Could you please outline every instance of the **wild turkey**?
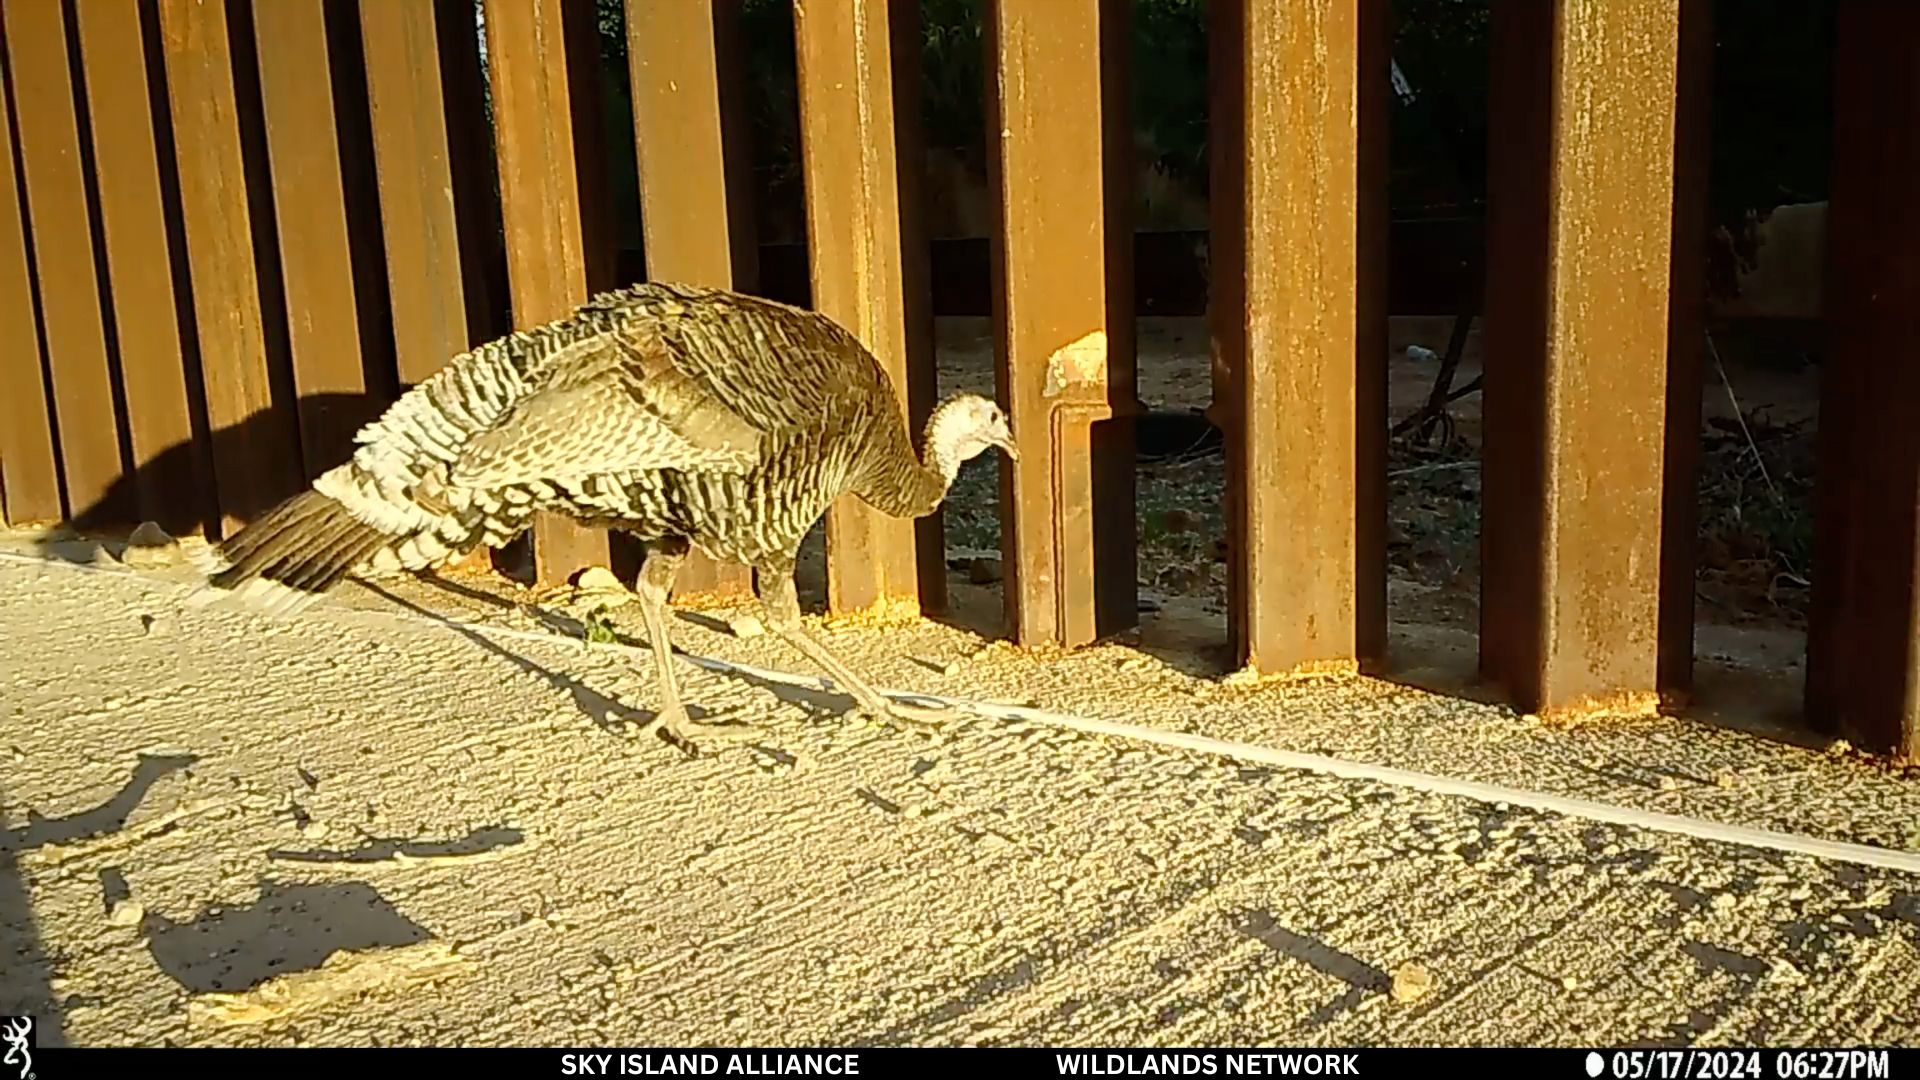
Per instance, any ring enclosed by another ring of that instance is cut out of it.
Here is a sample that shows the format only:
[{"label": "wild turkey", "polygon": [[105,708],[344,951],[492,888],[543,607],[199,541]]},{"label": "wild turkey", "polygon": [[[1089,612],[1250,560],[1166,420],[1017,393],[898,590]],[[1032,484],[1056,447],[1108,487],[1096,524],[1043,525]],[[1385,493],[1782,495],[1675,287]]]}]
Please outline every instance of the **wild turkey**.
[{"label": "wild turkey", "polygon": [[823,315],[725,290],[652,283],[597,295],[566,318],[483,345],[454,359],[358,433],[355,455],[217,546],[205,594],[284,615],[299,611],[350,574],[386,576],[444,565],[481,545],[499,548],[528,528],[536,511],[548,511],[634,535],[649,546],[636,586],[661,684],[661,708],[647,730],[663,727],[691,747],[696,737],[752,732],[750,727],[694,723],[683,708],[674,674],[664,605],[690,546],[758,570],[757,592],[769,627],[822,669],[868,714],[925,727],[940,713],[886,700],[810,635],[802,621],[792,575],[800,542],[833,501],[849,492],[892,517],[921,517],[937,508],[962,464],[995,446],[1017,460],[1006,417],[993,401],[966,393],[947,398],[931,413],[917,458],[889,378],[855,336]]}]

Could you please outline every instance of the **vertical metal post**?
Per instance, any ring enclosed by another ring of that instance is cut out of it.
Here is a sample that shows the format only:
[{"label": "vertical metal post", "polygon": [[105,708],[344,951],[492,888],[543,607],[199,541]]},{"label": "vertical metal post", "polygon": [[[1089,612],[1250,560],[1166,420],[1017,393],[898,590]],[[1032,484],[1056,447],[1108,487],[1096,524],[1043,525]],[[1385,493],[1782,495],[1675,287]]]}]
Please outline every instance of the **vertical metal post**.
[{"label": "vertical metal post", "polygon": [[1920,5],[1855,3],[1837,7],[1835,137],[1828,239],[1829,276],[1824,296],[1831,341],[1822,374],[1813,588],[1805,709],[1814,727],[1841,735],[1863,750],[1920,759],[1920,515],[1920,427],[1912,419],[1920,397],[1920,369],[1909,356],[1920,324],[1920,265],[1913,256],[1920,215],[1911,193],[1913,169],[1920,166],[1920,69],[1912,62],[1920,42]]},{"label": "vertical metal post", "polygon": [[[514,326],[526,328],[564,317],[589,295],[589,254],[582,216],[582,184],[575,146],[573,87],[569,73],[568,29],[564,0],[485,0],[486,34]],[[606,533],[581,527],[557,515],[541,515],[533,526],[537,578],[543,583],[559,582],[590,566],[607,566],[610,554]]]},{"label": "vertical metal post", "polygon": [[1017,642],[1080,645],[1137,624],[1132,420],[1137,413],[1132,267],[1131,134],[1126,117],[1124,67],[1129,41],[1125,0],[991,0],[986,17],[992,66],[988,93],[989,172],[999,218],[992,240],[997,387],[1009,415],[1022,460],[1003,469],[1002,522],[1007,618]]},{"label": "vertical metal post", "polygon": [[[901,417],[917,437],[934,404],[935,376],[926,245],[916,208],[923,158],[918,136],[920,38],[917,5],[899,0],[854,0],[841,4],[795,4],[795,21],[813,306],[851,330],[887,368],[902,410]],[[830,507],[827,520],[829,610],[837,614],[859,612],[920,613],[924,588],[944,590],[944,563],[938,517],[911,521],[889,518],[851,496]]]},{"label": "vertical metal post", "polygon": [[1280,5],[1220,0],[1213,5],[1213,338],[1224,383],[1229,452],[1230,633],[1238,659],[1258,672],[1276,674],[1355,667],[1382,658],[1386,645],[1385,536],[1386,349],[1385,273],[1385,95],[1389,79],[1387,10],[1379,0],[1313,0]]},{"label": "vertical metal post", "polygon": [[[746,140],[737,0],[626,0],[626,30],[647,276],[655,280],[750,290],[757,284],[757,252],[750,190],[751,147]],[[751,593],[751,569],[717,562],[695,550],[679,572],[674,592],[680,603],[729,600]]]},{"label": "vertical metal post", "polygon": [[1528,711],[1651,707],[1656,690],[1672,229],[1679,0],[1619,3],[1555,0],[1494,6],[1484,461],[1482,669]]}]

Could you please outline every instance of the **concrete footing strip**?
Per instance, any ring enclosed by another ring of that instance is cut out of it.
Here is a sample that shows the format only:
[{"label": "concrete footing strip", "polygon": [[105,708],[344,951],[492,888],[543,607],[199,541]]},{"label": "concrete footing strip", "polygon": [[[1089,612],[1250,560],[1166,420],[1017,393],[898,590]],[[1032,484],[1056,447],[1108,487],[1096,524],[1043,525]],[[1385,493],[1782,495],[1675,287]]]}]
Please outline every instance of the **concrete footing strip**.
[{"label": "concrete footing strip", "polygon": [[[980,715],[1149,743],[1172,749],[1470,799],[1487,804],[1503,804],[1590,821],[1685,836],[1696,839],[1876,867],[1920,875],[1920,852],[1876,847],[1655,812],[1543,792],[1508,787],[1150,727],[1030,708],[881,688],[881,692],[898,699],[936,703]],[[380,614],[419,625],[443,625],[492,637],[555,644],[577,644],[562,635],[388,609]],[[743,674],[789,685],[830,690],[830,680],[681,653],[681,657],[710,670]],[[154,585],[161,583],[131,572],[0,551],[0,560],[116,574]],[[648,649],[616,643],[594,646],[628,653],[639,659],[651,658]]]},{"label": "concrete footing strip", "polygon": [[[1543,792],[1508,787],[1114,721],[1016,706],[876,687],[889,697],[923,703],[936,703],[980,715],[1150,743],[1167,748],[1471,799],[1486,804],[1504,804],[1596,822],[1680,835],[1703,840],[1871,866],[1920,875],[1920,852],[1876,847],[1655,812]],[[678,655],[709,670],[750,675],[764,680],[813,689],[831,690],[830,680],[682,653]],[[433,617],[417,621],[439,621],[478,633],[521,640],[572,644],[570,639],[546,632],[521,630]],[[650,661],[650,653],[643,648],[615,643],[598,647],[625,652]]]}]

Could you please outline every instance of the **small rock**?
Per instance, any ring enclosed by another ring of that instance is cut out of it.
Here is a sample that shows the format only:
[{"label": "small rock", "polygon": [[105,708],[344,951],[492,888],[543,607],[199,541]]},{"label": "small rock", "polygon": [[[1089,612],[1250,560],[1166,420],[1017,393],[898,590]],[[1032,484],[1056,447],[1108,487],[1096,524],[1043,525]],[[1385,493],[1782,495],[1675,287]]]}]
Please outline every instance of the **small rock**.
[{"label": "small rock", "polygon": [[310,821],[301,827],[301,833],[306,839],[318,841],[324,838],[328,832],[328,828],[324,823],[317,821]]},{"label": "small rock", "polygon": [[583,570],[576,579],[576,587],[584,591],[624,591],[625,587],[611,571],[604,567],[594,566]]},{"label": "small rock", "polygon": [[126,566],[137,568],[148,568],[170,566],[179,561],[180,549],[177,541],[163,530],[156,522],[148,521],[142,523],[129,537],[121,559]]},{"label": "small rock", "polygon": [[123,900],[115,902],[108,915],[108,920],[113,926],[130,927],[138,925],[144,918],[145,912],[143,906],[131,900]]},{"label": "small rock", "polygon": [[169,625],[162,617],[150,614],[144,614],[140,616],[144,634],[148,636],[163,634],[169,629]]},{"label": "small rock", "polygon": [[1433,976],[1424,966],[1410,962],[1400,966],[1393,974],[1390,994],[1394,1001],[1404,1004],[1414,1002],[1430,992],[1434,984]]},{"label": "small rock", "polygon": [[941,667],[940,672],[943,676],[950,676],[960,669],[964,661],[964,658],[957,658],[946,661]]},{"label": "small rock", "polygon": [[968,568],[969,581],[974,584],[981,585],[997,583],[1003,579],[1003,572],[1001,561],[996,558],[977,558],[970,561]]},{"label": "small rock", "polygon": [[765,635],[767,629],[758,617],[752,614],[743,614],[729,620],[729,626],[734,636],[741,639],[753,638]]},{"label": "small rock", "polygon": [[607,568],[595,566],[582,571],[575,580],[574,587],[579,594],[590,594],[597,600],[617,606],[635,598],[633,593]]}]

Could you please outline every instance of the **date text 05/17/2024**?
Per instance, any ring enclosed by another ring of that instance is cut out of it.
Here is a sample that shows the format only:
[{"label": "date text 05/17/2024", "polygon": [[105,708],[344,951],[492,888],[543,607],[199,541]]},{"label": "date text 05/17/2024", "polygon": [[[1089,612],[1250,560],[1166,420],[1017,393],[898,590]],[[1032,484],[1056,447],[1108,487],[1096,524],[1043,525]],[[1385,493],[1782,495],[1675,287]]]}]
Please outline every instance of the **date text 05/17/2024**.
[{"label": "date text 05/17/2024", "polygon": [[1890,1080],[1890,1061],[1886,1050],[1626,1050],[1587,1054],[1587,1076],[1615,1080],[1833,1080]]}]

